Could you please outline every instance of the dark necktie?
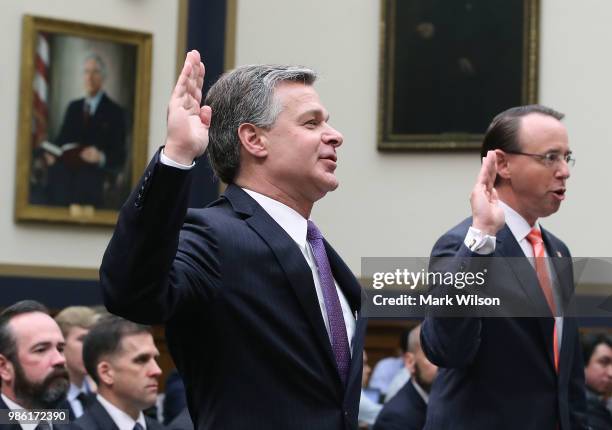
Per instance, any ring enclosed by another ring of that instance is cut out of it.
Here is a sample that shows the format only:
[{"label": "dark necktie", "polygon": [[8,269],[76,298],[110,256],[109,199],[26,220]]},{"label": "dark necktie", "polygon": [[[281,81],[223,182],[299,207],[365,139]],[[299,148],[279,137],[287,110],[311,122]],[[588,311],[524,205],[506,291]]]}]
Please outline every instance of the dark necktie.
[{"label": "dark necktie", "polygon": [[133,428],[133,430],[144,430],[143,426],[140,423],[136,422]]},{"label": "dark necktie", "polygon": [[326,312],[328,318],[332,348],[342,382],[346,384],[351,359],[347,335],[346,327],[341,306],[323,241],[323,238],[320,231],[312,221],[308,221],[307,228],[307,240],[311,246],[318,271],[320,284],[323,294]]},{"label": "dark necktie", "polygon": [[90,402],[90,397],[89,399],[88,395],[83,392],[81,392],[75,397],[78,399],[82,406],[83,410],[84,410],[88,407]]},{"label": "dark necktie", "polygon": [[91,110],[90,103],[86,101],[85,100],[83,107],[83,121],[85,126],[87,126],[90,118],[91,116]]}]

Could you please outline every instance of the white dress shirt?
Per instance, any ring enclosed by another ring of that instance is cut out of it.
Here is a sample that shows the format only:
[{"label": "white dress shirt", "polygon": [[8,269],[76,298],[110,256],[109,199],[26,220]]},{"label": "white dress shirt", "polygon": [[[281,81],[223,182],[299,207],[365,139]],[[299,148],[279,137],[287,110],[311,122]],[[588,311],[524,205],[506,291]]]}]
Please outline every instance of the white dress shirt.
[{"label": "white dress shirt", "polygon": [[389,384],[387,392],[384,401],[386,403],[398,393],[401,389],[411,378],[410,371],[406,367],[402,367],[395,375]]},{"label": "white dress shirt", "polygon": [[[293,209],[287,206],[282,203],[257,192],[243,188],[243,190],[249,194],[287,233],[297,244],[311,270],[318,300],[322,315],[328,335],[331,336],[330,333],[329,323],[324,300],[323,292],[321,287],[316,264],[312,250],[306,239],[307,229],[307,220]],[[341,306],[345,323],[349,345],[352,354],[352,342],[355,331],[355,319],[345,296],[334,278],[334,282]]]},{"label": "white dress shirt", "polygon": [[77,397],[81,392],[87,394],[86,384],[84,382],[82,387],[78,387],[71,383],[69,389],[67,396],[67,399],[73,411],[76,418],[79,418],[83,414],[84,410],[84,405],[82,405],[80,401]]},{"label": "white dress shirt", "polygon": [[126,413],[118,408],[107,400],[102,396],[99,393],[96,397],[97,399],[110,416],[119,430],[132,430],[137,422],[146,430],[146,422],[142,411],[140,412],[137,420],[135,420],[130,416]]}]

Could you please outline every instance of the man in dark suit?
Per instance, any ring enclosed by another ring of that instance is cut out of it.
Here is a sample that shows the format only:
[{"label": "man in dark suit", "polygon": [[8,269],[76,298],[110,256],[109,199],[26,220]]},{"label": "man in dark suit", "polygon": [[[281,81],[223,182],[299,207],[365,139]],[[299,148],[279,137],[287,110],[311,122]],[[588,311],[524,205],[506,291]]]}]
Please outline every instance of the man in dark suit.
[{"label": "man in dark suit", "polygon": [[142,411],[155,404],[158,390],[158,379],[162,372],[155,359],[160,356],[148,327],[140,325],[116,316],[109,316],[104,318],[92,328],[84,340],[83,351],[83,359],[88,372],[98,385],[98,393],[95,401],[90,404],[84,414],[74,422],[75,428],[85,430],[112,430],[129,429],[148,430],[163,429],[162,425],[153,419],[144,415]]},{"label": "man in dark suit", "polygon": [[[481,152],[484,158],[481,172],[471,195],[472,216],[441,237],[433,248],[432,257],[449,257],[445,271],[469,272],[483,264],[497,262],[488,273],[489,286],[501,281],[514,298],[523,300],[524,308],[545,309],[545,313],[532,313],[533,318],[439,318],[429,317],[424,323],[421,336],[424,350],[429,359],[441,368],[431,393],[425,429],[479,429],[564,430],[585,429],[584,414],[585,409],[584,374],[576,321],[560,316],[574,288],[571,266],[561,264],[570,257],[568,249],[561,241],[540,226],[538,219],[556,213],[565,197],[566,185],[574,161],[569,148],[567,131],[561,122],[562,114],[538,104],[509,109],[496,117],[486,133]],[[436,286],[439,292],[453,294],[454,286]]]},{"label": "man in dark suit", "polygon": [[[0,409],[66,409],[65,399],[69,384],[68,374],[65,367],[64,348],[64,338],[58,325],[49,315],[47,309],[40,303],[28,300],[19,302],[5,309],[0,315]],[[12,430],[22,430],[20,423],[9,423],[6,428]],[[58,424],[53,428],[62,428]]]},{"label": "man in dark suit", "polygon": [[[103,259],[100,274],[106,305],[110,311],[144,323],[166,323],[169,348],[186,385],[188,405],[197,429],[300,429],[336,430],[356,428],[361,379],[365,321],[360,315],[361,289],[353,274],[309,219],[314,202],[339,185],[334,173],[342,135],[328,124],[329,116],[312,85],[316,77],[311,69],[286,66],[243,66],[223,76],[209,91],[205,106],[200,106],[204,67],[196,50],[190,52],[169,103],[167,144],[153,159],[139,185],[121,211],[117,227]],[[210,159],[218,177],[229,184],[223,196],[207,208],[187,211],[191,165],[207,148],[210,126]]]},{"label": "man in dark suit", "polygon": [[408,382],[385,404],[376,421],[373,430],[422,430],[424,426],[430,389],[437,373],[437,367],[428,360],[421,347],[420,338],[421,326],[419,325],[411,330],[408,336],[407,349],[405,356],[405,365],[411,376]]},{"label": "man in dark suit", "polygon": [[122,171],[126,155],[126,146],[125,137],[126,133],[125,116],[123,109],[104,92],[103,85],[107,73],[105,64],[99,55],[92,54],[84,61],[84,84],[86,97],[71,102],[66,111],[60,131],[53,143],[67,151],[59,159],[49,153],[44,154],[49,165],[48,190],[50,204],[65,206],[72,204],[92,205],[98,208],[104,207],[103,191],[106,178],[112,180]]}]

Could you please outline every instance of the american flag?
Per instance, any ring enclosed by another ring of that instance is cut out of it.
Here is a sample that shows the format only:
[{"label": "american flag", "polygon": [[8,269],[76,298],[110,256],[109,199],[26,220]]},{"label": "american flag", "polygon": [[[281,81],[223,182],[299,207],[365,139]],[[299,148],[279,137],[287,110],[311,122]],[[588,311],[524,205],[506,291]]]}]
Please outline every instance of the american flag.
[{"label": "american flag", "polygon": [[49,76],[49,43],[47,34],[40,32],[37,36],[37,41],[34,64],[35,64],[35,73],[33,83],[33,109],[32,140],[33,148],[37,148],[47,139],[48,131],[48,98]]}]

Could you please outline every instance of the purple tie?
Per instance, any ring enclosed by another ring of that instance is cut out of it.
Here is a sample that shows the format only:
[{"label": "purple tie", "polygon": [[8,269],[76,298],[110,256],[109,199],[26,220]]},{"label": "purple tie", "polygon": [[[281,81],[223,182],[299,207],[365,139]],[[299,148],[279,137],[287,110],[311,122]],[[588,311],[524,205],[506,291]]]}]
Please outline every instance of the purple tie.
[{"label": "purple tie", "polygon": [[342,310],[330,266],[325,249],[321,233],[314,223],[309,220],[307,226],[307,241],[310,243],[318,270],[320,284],[323,294],[326,312],[328,318],[332,348],[336,361],[342,382],[346,384],[347,377],[351,359],[350,354],[346,328]]}]

